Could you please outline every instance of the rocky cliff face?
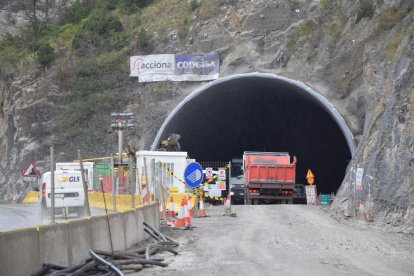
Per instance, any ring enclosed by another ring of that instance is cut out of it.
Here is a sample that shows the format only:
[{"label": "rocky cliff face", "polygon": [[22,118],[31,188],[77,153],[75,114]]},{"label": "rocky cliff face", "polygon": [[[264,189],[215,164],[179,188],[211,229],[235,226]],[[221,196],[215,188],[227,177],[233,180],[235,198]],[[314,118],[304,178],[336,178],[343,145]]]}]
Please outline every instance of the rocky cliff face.
[{"label": "rocky cliff face", "polygon": [[[161,38],[157,29],[150,26],[146,29],[157,48],[153,52],[164,53],[204,51],[217,51],[222,62],[220,76],[257,71],[274,73],[305,82],[326,97],[340,111],[354,135],[357,149],[332,209],[335,214],[349,216],[361,216],[398,225],[405,225],[405,230],[412,232],[414,195],[414,80],[413,76],[414,42],[414,3],[408,0],[382,1],[363,0],[359,1],[277,1],[254,0],[242,1],[199,1],[205,13],[194,12],[184,35],[177,35],[183,30],[171,30],[166,39]],[[66,92],[53,78],[53,68],[43,73],[30,69],[25,72],[1,83],[0,89],[0,144],[2,155],[0,159],[1,170],[0,174],[1,194],[8,199],[14,190],[22,194],[26,186],[16,172],[30,159],[44,161],[37,165],[47,167],[48,148],[53,139],[60,139],[52,133],[55,115],[65,108],[63,99]],[[128,109],[140,115],[134,136],[135,142],[142,148],[148,148],[164,119],[176,104],[200,84],[139,84],[126,81],[125,87],[131,100]],[[366,176],[362,191],[354,189],[356,167],[364,168]]]}]

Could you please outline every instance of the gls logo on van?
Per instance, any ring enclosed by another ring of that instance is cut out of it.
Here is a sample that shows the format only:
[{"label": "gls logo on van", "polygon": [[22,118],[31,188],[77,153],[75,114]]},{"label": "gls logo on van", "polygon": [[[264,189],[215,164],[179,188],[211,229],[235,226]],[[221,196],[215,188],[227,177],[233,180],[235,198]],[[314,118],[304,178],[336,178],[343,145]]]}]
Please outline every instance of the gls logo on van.
[{"label": "gls logo on van", "polygon": [[69,177],[69,182],[79,182],[80,180],[80,176],[73,176]]},{"label": "gls logo on van", "polygon": [[60,182],[62,183],[69,182],[67,181],[72,182],[79,182],[80,180],[80,176],[63,176],[60,178]]}]

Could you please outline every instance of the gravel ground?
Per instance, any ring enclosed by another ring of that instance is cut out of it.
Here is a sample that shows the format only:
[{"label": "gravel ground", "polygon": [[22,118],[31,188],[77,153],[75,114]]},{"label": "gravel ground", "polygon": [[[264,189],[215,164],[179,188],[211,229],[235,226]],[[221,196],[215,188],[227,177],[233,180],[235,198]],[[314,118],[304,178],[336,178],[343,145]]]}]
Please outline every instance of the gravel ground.
[{"label": "gravel ground", "polygon": [[336,221],[328,215],[326,207],[299,205],[271,205],[249,206],[232,206],[232,211],[238,215],[234,217],[223,216],[224,210],[222,206],[215,206],[206,210],[209,217],[192,219],[194,229],[185,231],[162,228],[162,232],[176,239],[181,244],[177,249],[180,254],[176,256],[166,252],[155,256],[162,258],[168,263],[168,267],[151,267],[130,275],[287,275],[414,275],[414,238],[372,227],[366,223]]}]

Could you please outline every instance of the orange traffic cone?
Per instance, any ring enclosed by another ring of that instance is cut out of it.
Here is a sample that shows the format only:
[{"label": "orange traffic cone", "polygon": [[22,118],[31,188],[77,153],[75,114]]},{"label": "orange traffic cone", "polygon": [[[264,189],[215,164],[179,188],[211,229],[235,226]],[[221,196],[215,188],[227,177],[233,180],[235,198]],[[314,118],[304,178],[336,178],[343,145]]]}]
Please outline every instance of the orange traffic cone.
[{"label": "orange traffic cone", "polygon": [[230,194],[228,194],[226,199],[225,200],[224,206],[225,210],[225,213],[231,213],[231,201]]},{"label": "orange traffic cone", "polygon": [[175,215],[174,206],[174,201],[172,196],[171,195],[170,199],[168,211],[167,214],[168,212],[168,218],[174,220]]},{"label": "orange traffic cone", "polygon": [[185,226],[185,205],[184,198],[181,202],[181,205],[176,219],[174,225],[174,227],[181,227]]},{"label": "orange traffic cone", "polygon": [[191,226],[191,219],[189,215],[188,203],[186,198],[184,195],[183,199],[184,203],[185,217],[185,224]]},{"label": "orange traffic cone", "polygon": [[204,196],[200,195],[199,207],[198,216],[203,217],[207,216],[206,215],[206,213],[204,207],[203,197]]},{"label": "orange traffic cone", "polygon": [[193,209],[191,199],[191,198],[188,194],[187,199],[187,205],[189,213],[189,217],[192,218],[193,216]]},{"label": "orange traffic cone", "polygon": [[173,198],[171,195],[169,205],[167,213],[167,225],[169,226],[173,226],[174,224],[175,218],[174,203]]}]

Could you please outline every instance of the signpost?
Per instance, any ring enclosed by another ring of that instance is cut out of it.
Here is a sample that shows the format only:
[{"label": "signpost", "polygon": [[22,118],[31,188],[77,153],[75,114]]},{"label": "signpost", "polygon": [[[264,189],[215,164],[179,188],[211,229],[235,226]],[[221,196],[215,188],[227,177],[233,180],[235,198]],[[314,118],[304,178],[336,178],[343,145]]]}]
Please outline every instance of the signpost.
[{"label": "signpost", "polygon": [[309,168],[307,174],[306,178],[309,185],[313,185],[314,183],[315,178],[314,175],[310,169]]},{"label": "signpost", "polygon": [[118,132],[118,156],[119,154],[118,163],[118,180],[119,186],[123,185],[123,165],[122,159],[123,137],[123,130],[128,130],[134,128],[134,123],[133,125],[132,121],[135,117],[133,113],[128,112],[124,112],[120,113],[113,112],[112,114],[111,112],[111,126],[112,130],[117,130]]},{"label": "signpost", "polygon": [[309,205],[316,205],[317,203],[317,196],[316,185],[312,185],[315,183],[315,177],[311,170],[309,169],[308,169],[306,177],[306,179],[309,185],[305,186],[306,198],[308,206]]},{"label": "signpost", "polygon": [[187,185],[192,188],[197,188],[201,183],[203,179],[203,171],[202,167],[199,163],[195,162],[192,162],[187,165],[184,171],[184,179]]}]

